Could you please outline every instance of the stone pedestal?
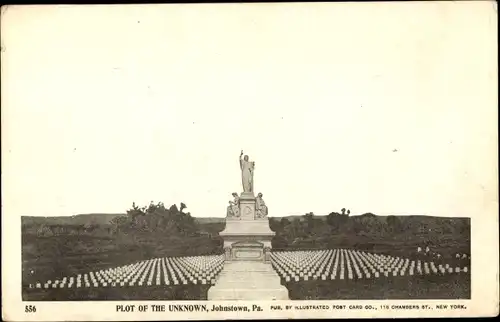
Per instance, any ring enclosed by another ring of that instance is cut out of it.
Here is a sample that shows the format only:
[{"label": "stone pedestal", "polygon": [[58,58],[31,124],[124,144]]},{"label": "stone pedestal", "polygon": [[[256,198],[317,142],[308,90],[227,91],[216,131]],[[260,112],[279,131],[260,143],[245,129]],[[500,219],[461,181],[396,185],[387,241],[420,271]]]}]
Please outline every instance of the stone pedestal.
[{"label": "stone pedestal", "polygon": [[224,239],[225,262],[224,267],[217,279],[216,284],[208,290],[208,300],[288,300],[288,290],[281,283],[280,278],[271,266],[271,241],[275,234],[270,228],[268,218],[256,218],[256,201],[253,193],[242,193],[239,200],[240,217],[226,217],[226,227],[219,235]]},{"label": "stone pedestal", "polygon": [[241,194],[239,201],[240,205],[239,210],[240,208],[240,220],[254,220],[255,218],[256,208],[255,196],[251,193],[245,193],[245,192]]},{"label": "stone pedestal", "polygon": [[239,198],[239,204],[240,216],[226,218],[226,225],[224,230],[219,235],[224,239],[224,248],[226,256],[226,260],[230,261],[235,260],[243,260],[266,261],[266,252],[270,252],[271,246],[271,241],[275,234],[270,228],[268,218],[256,218],[256,200],[253,192],[243,192]]}]

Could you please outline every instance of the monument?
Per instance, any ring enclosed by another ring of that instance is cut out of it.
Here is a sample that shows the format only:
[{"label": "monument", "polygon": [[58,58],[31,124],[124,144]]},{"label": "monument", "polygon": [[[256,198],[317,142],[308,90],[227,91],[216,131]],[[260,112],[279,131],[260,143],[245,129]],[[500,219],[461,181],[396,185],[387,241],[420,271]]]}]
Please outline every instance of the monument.
[{"label": "monument", "polygon": [[263,193],[254,194],[254,176],[255,162],[250,161],[248,155],[243,156],[242,150],[239,159],[243,191],[240,195],[232,193],[233,198],[227,208],[225,228],[220,234],[224,241],[225,262],[224,267],[217,280],[215,285],[208,290],[208,300],[288,300],[288,290],[281,283],[279,277],[271,265],[271,241],[275,234],[269,227],[268,209],[263,199]]}]

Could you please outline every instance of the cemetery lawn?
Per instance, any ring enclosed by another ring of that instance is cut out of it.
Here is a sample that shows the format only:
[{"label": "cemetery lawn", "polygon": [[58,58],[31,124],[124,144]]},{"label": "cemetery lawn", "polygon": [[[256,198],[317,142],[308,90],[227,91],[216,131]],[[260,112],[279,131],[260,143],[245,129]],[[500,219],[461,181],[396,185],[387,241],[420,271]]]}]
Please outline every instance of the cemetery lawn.
[{"label": "cemetery lawn", "polygon": [[[221,252],[218,238],[196,237],[179,239],[171,236],[149,234],[129,236],[58,236],[46,237],[24,236],[23,245],[23,300],[46,301],[99,300],[146,300],[150,299],[167,300],[206,300],[210,285],[191,285],[132,287],[115,287],[71,289],[28,289],[28,284],[68,276],[125,265],[138,261],[157,257],[213,254],[214,250]],[[358,299],[463,299],[470,298],[470,272],[441,276],[409,276],[354,280],[326,280],[288,282],[282,281],[289,291],[290,299],[295,300]],[[417,256],[409,250],[416,247],[413,241],[409,243],[390,241],[375,241],[372,251],[415,259],[425,260],[425,256]],[[450,246],[445,243],[441,247]]]},{"label": "cemetery lawn", "polygon": [[23,288],[31,284],[61,278],[65,276],[73,276],[78,274],[130,264],[140,261],[158,257],[166,257],[204,255],[222,253],[222,248],[218,239],[202,236],[182,238],[151,233],[140,233],[133,236],[127,235],[105,236],[73,235],[63,235],[47,237],[39,237],[32,235],[23,235],[22,248],[22,266]]},{"label": "cemetery lawn", "polygon": [[[86,215],[71,219],[55,217],[39,218],[23,218],[22,241],[22,266],[23,300],[125,300],[172,299],[205,300],[209,285],[193,285],[105,288],[61,289],[30,289],[29,284],[111,268],[159,257],[213,255],[222,253],[222,239],[217,235],[224,227],[222,219],[197,221],[196,228],[187,233],[178,230],[173,226],[165,230],[165,224],[157,224],[161,229],[148,231],[138,228],[133,231],[127,230],[112,233],[108,222],[97,222],[95,230],[90,230],[75,219],[85,222]],[[470,253],[470,218],[441,218],[422,216],[399,217],[400,221],[396,221],[397,229],[391,228],[393,223],[387,218],[369,214],[350,218],[340,228],[332,221],[319,217],[301,217],[284,219],[270,218],[271,229],[277,233],[273,243],[273,250],[326,249],[343,248],[427,261],[440,261],[416,253],[417,248],[430,243],[432,251],[442,254],[441,263],[455,264],[454,253]],[[354,280],[301,281],[290,283],[281,282],[289,289],[290,298],[295,300],[320,299],[470,299],[470,272],[440,276],[409,276]],[[179,221],[184,214],[172,211]],[[50,223],[50,218],[57,218],[58,222]]]}]

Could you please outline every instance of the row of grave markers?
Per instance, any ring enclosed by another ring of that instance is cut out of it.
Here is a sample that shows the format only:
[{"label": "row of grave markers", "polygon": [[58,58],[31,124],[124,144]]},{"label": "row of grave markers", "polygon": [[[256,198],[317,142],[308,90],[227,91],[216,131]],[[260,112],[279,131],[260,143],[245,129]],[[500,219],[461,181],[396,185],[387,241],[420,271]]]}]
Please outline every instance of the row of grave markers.
[{"label": "row of grave markers", "polygon": [[412,260],[405,258],[369,253],[361,251],[344,249],[329,249],[331,250],[307,251],[291,251],[273,252],[271,256],[273,266],[280,276],[286,281],[315,280],[320,279],[322,280],[376,278],[394,276],[407,276],[436,274],[441,275],[459,273],[468,273],[468,267],[452,267],[448,264],[441,264],[437,265],[431,261]]},{"label": "row of grave markers", "polygon": [[29,286],[33,288],[71,288],[94,287],[110,287],[168,285],[207,284],[214,284],[216,277],[223,267],[224,261],[224,255],[212,255],[210,256],[172,257],[160,258],[156,258],[139,262],[132,264],[104,270],[94,271],[87,273],[55,280],[49,280],[44,283],[38,283]]}]

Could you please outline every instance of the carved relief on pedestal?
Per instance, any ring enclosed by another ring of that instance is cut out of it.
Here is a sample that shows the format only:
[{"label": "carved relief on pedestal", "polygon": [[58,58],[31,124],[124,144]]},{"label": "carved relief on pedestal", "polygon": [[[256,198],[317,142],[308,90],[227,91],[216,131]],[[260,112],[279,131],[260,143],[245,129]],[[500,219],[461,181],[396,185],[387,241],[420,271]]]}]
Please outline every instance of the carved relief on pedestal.
[{"label": "carved relief on pedestal", "polygon": [[237,250],[235,253],[235,257],[238,259],[246,260],[245,259],[251,260],[258,259],[262,256],[262,252],[259,250],[245,249],[241,249],[243,250]]},{"label": "carved relief on pedestal", "polygon": [[232,260],[256,260],[261,261],[264,259],[263,248],[263,244],[259,242],[255,241],[239,241],[241,242],[236,242],[231,245],[231,253]]}]

